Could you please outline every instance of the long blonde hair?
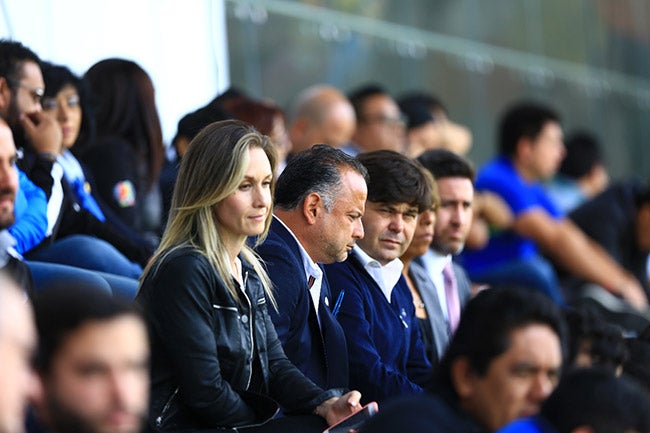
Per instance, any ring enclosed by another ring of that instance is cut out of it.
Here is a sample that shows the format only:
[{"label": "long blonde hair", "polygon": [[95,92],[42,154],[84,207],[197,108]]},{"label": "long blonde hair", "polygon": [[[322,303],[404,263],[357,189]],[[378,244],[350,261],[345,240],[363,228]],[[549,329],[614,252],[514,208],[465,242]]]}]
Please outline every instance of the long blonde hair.
[{"label": "long blonde hair", "polygon": [[[237,190],[245,175],[249,162],[249,149],[260,148],[267,154],[273,173],[276,166],[276,155],[275,150],[269,139],[247,124],[236,120],[227,120],[213,123],[204,128],[191,142],[183,158],[174,189],[168,222],[159,247],[142,274],[142,280],[151,272],[156,272],[157,268],[166,256],[180,248],[191,247],[205,256],[225,283],[234,299],[241,303],[241,298],[231,276],[230,260],[223,241],[217,228],[219,224],[214,211],[214,207]],[[258,256],[249,246],[244,245],[241,252],[244,259],[251,264],[261,279],[265,290],[272,304],[276,305],[271,290],[272,284]],[[258,245],[266,237],[272,218],[272,208],[267,216],[263,233],[257,238]],[[275,190],[275,179],[272,180],[271,193]]]}]

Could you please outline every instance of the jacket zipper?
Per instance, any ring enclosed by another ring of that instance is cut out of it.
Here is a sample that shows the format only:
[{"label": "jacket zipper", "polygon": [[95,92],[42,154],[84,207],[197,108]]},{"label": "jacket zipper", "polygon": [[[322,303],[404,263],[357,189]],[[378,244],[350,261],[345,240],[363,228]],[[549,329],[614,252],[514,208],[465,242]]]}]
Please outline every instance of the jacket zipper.
[{"label": "jacket zipper", "polygon": [[252,315],[255,313],[252,310],[252,304],[246,292],[247,283],[248,277],[248,271],[245,271],[244,278],[242,290],[241,290],[247,302],[249,309],[248,313],[249,315],[248,325],[250,337],[250,340],[252,345],[250,353],[249,362],[249,366],[248,377],[245,390],[248,390],[252,378],[252,374],[254,351],[255,347],[254,347],[253,324],[253,319]]},{"label": "jacket zipper", "polygon": [[161,427],[163,417],[168,410],[174,397],[175,397],[179,390],[179,388],[176,388],[164,406],[160,414],[156,419],[156,423],[157,427]]}]

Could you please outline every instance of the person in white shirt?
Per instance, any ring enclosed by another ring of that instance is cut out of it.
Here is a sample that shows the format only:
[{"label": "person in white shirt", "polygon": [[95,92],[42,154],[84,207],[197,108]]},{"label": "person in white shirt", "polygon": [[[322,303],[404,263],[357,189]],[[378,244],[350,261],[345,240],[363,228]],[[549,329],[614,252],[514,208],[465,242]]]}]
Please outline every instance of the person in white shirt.
[{"label": "person in white shirt", "polygon": [[432,179],[417,162],[395,151],[381,150],[362,154],[357,157],[369,172],[368,195],[365,212],[362,218],[364,237],[358,240],[349,257],[343,262],[326,265],[325,270],[333,295],[340,300],[336,316],[346,335],[350,372],[350,387],[361,391],[366,401],[382,401],[395,396],[422,392],[431,379],[431,366],[425,355],[410,291],[402,274],[403,264],[399,258],[411,243],[419,214],[433,205]]}]

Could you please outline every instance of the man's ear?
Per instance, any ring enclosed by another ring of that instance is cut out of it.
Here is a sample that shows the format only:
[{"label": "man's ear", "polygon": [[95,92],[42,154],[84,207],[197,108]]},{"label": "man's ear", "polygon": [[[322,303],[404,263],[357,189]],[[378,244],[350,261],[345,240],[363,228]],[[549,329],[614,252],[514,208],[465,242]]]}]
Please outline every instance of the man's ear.
[{"label": "man's ear", "polygon": [[530,138],[523,136],[518,139],[515,149],[514,157],[521,161],[526,161],[529,157],[532,150],[533,142]]},{"label": "man's ear", "polygon": [[450,371],[451,381],[454,388],[459,397],[460,400],[470,397],[474,391],[474,384],[476,377],[476,375],[471,366],[467,357],[461,357],[452,362]]},{"label": "man's ear", "polygon": [[322,199],[318,193],[312,192],[305,197],[303,204],[303,214],[306,219],[308,224],[314,224],[317,220],[322,209]]}]

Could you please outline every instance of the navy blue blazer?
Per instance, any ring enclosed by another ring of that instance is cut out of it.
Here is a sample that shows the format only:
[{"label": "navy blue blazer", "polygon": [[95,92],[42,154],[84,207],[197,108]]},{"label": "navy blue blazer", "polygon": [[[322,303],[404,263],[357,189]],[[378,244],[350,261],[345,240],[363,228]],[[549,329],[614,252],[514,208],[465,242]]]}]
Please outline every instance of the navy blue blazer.
[{"label": "navy blue blazer", "polygon": [[431,366],[426,356],[419,330],[411,293],[402,275],[391,293],[391,303],[387,300],[380,287],[366,271],[353,250],[345,262],[324,265],[334,295],[338,296],[344,290],[344,295],[337,319],[342,326],[346,335],[350,364],[350,387],[360,391],[364,401],[384,401],[390,397],[423,392],[423,388],[428,386],[431,378]]},{"label": "navy blue blazer", "polygon": [[325,275],[323,275],[319,306],[320,328],[310,293],[298,243],[292,235],[274,216],[267,238],[256,250],[266,264],[267,271],[273,283],[275,299],[278,305],[278,311],[269,306],[269,312],[285,352],[294,365],[319,386],[325,389],[342,387],[348,388],[348,362],[345,336],[341,327],[332,314],[330,309],[334,304]]}]

